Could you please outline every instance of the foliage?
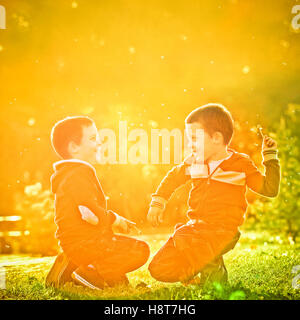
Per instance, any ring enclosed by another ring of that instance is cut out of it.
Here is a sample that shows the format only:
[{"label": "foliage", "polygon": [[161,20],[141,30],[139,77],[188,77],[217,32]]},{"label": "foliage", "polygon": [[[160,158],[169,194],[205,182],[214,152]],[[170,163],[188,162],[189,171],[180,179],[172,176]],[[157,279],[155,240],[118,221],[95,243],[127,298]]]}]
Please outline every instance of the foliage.
[{"label": "foliage", "polygon": [[290,104],[281,117],[279,122],[274,124],[274,130],[273,137],[277,140],[279,148],[279,155],[281,166],[281,172],[282,176],[279,196],[273,200],[262,199],[258,199],[253,205],[250,212],[256,216],[254,224],[250,225],[258,230],[262,230],[266,228],[272,230],[276,233],[283,233],[287,235],[291,241],[295,241],[300,234],[300,216],[299,212],[300,202],[300,183],[299,179],[300,171],[300,105]]},{"label": "foliage", "polygon": [[54,203],[50,190],[44,190],[40,182],[33,185],[29,185],[25,187],[23,195],[19,197],[19,201],[16,206],[16,212],[22,217],[23,223],[23,227],[27,235],[23,236],[20,240],[22,243],[22,252],[39,253],[47,255],[55,254],[57,251],[57,241],[54,237],[55,230],[56,228],[54,222]]}]

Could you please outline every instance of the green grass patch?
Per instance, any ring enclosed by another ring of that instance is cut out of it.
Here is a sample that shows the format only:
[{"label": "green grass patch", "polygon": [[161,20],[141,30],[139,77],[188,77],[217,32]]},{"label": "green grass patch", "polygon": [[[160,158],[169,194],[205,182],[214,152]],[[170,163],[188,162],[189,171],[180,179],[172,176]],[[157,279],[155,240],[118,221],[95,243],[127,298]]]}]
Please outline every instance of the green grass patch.
[{"label": "green grass patch", "polygon": [[[257,237],[253,234],[244,234],[235,249],[225,255],[224,259],[229,273],[229,283],[224,286],[218,283],[213,283],[202,288],[196,285],[184,286],[179,283],[167,284],[155,281],[150,275],[147,269],[148,264],[136,271],[128,274],[131,287],[119,287],[96,291],[69,284],[60,289],[47,288],[43,285],[45,277],[55,257],[43,257],[23,255],[7,255],[0,256],[0,265],[5,265],[6,277],[6,289],[0,289],[0,300],[7,299],[21,299],[28,300],[45,299],[49,300],[82,299],[146,299],[159,299],[186,300],[203,299],[207,300],[218,299],[244,300],[283,299],[300,299],[300,289],[294,289],[291,282],[296,275],[292,273],[293,266],[300,265],[299,244],[292,245],[283,241],[278,237],[271,241],[266,241],[261,237]],[[149,243],[153,255],[165,241],[168,235],[152,235],[140,237]],[[148,285],[143,288],[135,288],[142,281]]]}]

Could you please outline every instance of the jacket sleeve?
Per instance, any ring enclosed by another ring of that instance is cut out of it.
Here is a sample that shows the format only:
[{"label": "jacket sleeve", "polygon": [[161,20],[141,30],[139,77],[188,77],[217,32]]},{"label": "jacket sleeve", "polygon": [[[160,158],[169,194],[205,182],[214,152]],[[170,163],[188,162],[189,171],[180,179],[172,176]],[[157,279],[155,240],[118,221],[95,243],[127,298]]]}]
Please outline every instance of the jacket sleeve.
[{"label": "jacket sleeve", "polygon": [[277,157],[277,150],[273,149],[268,149],[263,151],[263,164],[265,167],[265,173],[263,174],[259,171],[251,159],[249,157],[246,161],[246,183],[249,188],[255,192],[263,196],[270,197],[275,197],[279,194],[280,178],[280,165],[279,161]]},{"label": "jacket sleeve", "polygon": [[99,195],[99,190],[96,184],[98,181],[94,179],[91,172],[84,168],[85,169],[79,169],[73,174],[71,179],[68,179],[66,183],[66,187],[68,191],[78,209],[78,214],[81,215],[79,208],[79,206],[84,206],[91,210],[99,220],[98,225],[102,226],[106,224],[112,224],[116,218],[114,214],[110,211],[106,209],[106,205],[101,204],[99,200],[101,196],[105,197],[104,194]]},{"label": "jacket sleeve", "polygon": [[188,168],[184,162],[172,168],[163,179],[154,194],[152,194],[152,199],[151,206],[156,206],[164,208],[167,202],[175,190],[182,185],[184,185],[190,178],[189,171],[188,173]]}]

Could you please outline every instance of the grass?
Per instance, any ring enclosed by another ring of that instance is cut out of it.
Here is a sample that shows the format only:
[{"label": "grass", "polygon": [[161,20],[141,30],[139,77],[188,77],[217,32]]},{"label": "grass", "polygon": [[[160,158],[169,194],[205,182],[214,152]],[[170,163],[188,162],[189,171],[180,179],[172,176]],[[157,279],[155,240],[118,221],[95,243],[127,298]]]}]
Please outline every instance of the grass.
[{"label": "grass", "polygon": [[[300,300],[300,289],[294,289],[292,285],[292,279],[297,275],[292,273],[292,267],[300,265],[299,244],[290,244],[277,237],[264,239],[263,235],[246,233],[241,238],[235,249],[225,255],[224,259],[229,273],[229,283],[223,286],[218,283],[210,284],[203,288],[193,285],[185,287],[179,283],[171,284],[160,283],[151,278],[146,265],[128,275],[132,286],[128,288],[110,288],[100,291],[94,291],[70,284],[66,284],[62,289],[45,288],[44,283],[45,277],[55,257],[41,257],[25,255],[0,255],[0,265],[6,265],[6,290],[0,290],[0,300],[6,299],[21,299],[28,300],[45,299],[49,300],[80,299],[167,299],[193,300],[198,299],[210,300],[215,299],[229,299],[234,300],[243,299],[260,300],[269,299]],[[152,256],[166,239],[168,235],[152,235],[140,237],[150,243]],[[145,282],[148,286],[144,288],[134,288],[141,281]]]}]

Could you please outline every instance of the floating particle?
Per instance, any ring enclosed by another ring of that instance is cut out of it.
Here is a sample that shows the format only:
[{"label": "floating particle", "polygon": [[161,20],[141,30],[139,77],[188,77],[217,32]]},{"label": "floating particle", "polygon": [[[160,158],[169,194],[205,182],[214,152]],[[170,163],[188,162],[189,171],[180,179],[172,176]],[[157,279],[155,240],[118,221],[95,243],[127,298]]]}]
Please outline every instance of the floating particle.
[{"label": "floating particle", "polygon": [[30,118],[28,121],[28,125],[31,126],[33,126],[34,125],[36,121],[35,122],[35,118]]},{"label": "floating particle", "polygon": [[280,43],[280,45],[284,47],[285,48],[287,48],[291,45],[290,44],[289,42],[285,40],[281,40]]},{"label": "floating particle", "polygon": [[78,3],[75,1],[73,1],[71,5],[72,8],[75,9],[78,7]]},{"label": "floating particle", "polygon": [[250,70],[250,67],[246,65],[246,66],[243,67],[242,71],[244,74],[248,74]]},{"label": "floating particle", "polygon": [[157,128],[158,127],[158,123],[156,121],[150,120],[149,120],[148,124],[153,128]]},{"label": "floating particle", "polygon": [[28,28],[27,27],[29,26],[29,22],[24,19],[24,17],[20,16],[18,18],[18,23],[20,27]]}]

